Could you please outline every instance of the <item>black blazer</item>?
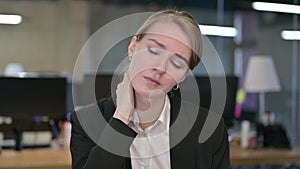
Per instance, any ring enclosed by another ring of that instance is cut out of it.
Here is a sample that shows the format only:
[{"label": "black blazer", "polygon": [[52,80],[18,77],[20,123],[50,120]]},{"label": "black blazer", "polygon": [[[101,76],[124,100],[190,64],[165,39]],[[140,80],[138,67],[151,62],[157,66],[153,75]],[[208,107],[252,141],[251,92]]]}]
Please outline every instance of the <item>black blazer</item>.
[{"label": "black blazer", "polygon": [[[76,112],[72,113],[71,119],[72,125],[72,134],[70,147],[72,156],[72,169],[131,169],[131,164],[129,152],[129,148],[136,134],[132,129],[119,120],[112,117],[115,111],[115,106],[112,98],[101,99],[97,104],[90,105]],[[200,109],[196,106],[188,103],[182,104],[182,110],[180,104],[181,102],[180,97],[174,96],[170,98],[171,109],[170,124],[170,144],[174,146],[178,136],[176,131],[184,128],[186,124],[189,124],[189,115],[179,117],[178,114],[180,109],[187,113],[192,107],[196,107],[199,111],[195,122],[192,127],[183,139],[170,150],[171,168],[174,169],[230,169],[229,149],[228,136],[223,120],[221,120],[211,136],[203,143],[198,142],[199,135],[209,112],[204,109]],[[106,151],[103,147],[98,145],[110,146],[127,153],[127,157]],[[129,136],[127,140],[122,138],[118,135],[113,134],[112,128],[120,133],[124,135]],[[175,120],[180,122],[178,127],[171,127],[175,124]],[[98,112],[102,111],[102,115]]]}]

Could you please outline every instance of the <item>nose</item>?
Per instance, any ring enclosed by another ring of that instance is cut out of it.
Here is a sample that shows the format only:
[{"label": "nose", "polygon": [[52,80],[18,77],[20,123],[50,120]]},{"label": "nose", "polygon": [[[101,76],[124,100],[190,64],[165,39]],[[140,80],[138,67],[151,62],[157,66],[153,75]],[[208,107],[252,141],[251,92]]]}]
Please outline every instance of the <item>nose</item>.
[{"label": "nose", "polygon": [[162,74],[166,71],[159,68],[153,68],[154,71],[159,74]]},{"label": "nose", "polygon": [[159,61],[159,63],[152,69],[154,70],[158,73],[161,74],[165,72],[166,72],[168,59],[166,58],[168,57],[162,57]]}]

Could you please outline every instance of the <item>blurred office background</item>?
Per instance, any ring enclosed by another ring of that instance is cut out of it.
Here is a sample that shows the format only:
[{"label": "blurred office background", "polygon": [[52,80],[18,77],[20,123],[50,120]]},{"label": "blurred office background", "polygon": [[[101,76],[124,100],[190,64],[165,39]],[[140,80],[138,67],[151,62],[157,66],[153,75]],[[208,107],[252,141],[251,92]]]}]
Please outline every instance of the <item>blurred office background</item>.
[{"label": "blurred office background", "polygon": [[[222,62],[226,75],[234,75],[240,78],[239,89],[243,89],[243,80],[249,58],[254,55],[271,55],[274,61],[281,87],[279,92],[266,93],[266,110],[275,113],[275,121],[284,126],[293,145],[300,144],[300,114],[300,77],[300,50],[299,35],[297,40],[286,40],[281,36],[282,30],[300,30],[299,14],[259,11],[252,9],[252,0],[170,0],[166,1],[160,0],[81,0],[0,0],[0,13],[7,14],[17,14],[22,16],[22,23],[14,25],[0,24],[0,73],[4,73],[6,66],[10,63],[19,63],[23,65],[25,72],[33,72],[43,74],[48,73],[71,76],[76,63],[81,72],[74,77],[78,83],[86,75],[97,69],[99,74],[112,74],[119,63],[126,55],[126,47],[129,39],[125,39],[116,45],[115,49],[108,52],[102,64],[98,65],[92,57],[77,60],[82,47],[91,36],[104,25],[123,16],[140,12],[152,12],[160,9],[171,8],[183,9],[191,13],[201,25],[215,25],[236,28],[238,34],[231,37],[226,37],[211,35],[207,36],[216,49]],[[258,99],[257,94],[249,94],[243,102],[243,110],[240,118],[252,119],[257,117],[258,105]],[[271,2],[300,5],[299,0],[264,0],[264,2]],[[216,75],[220,74],[221,69],[215,65],[215,61],[211,60],[204,66],[215,67],[212,73]],[[207,75],[202,64],[193,72],[197,75]],[[123,30],[128,31],[137,27],[136,25],[124,25]],[[111,40],[107,37],[106,41]]]}]

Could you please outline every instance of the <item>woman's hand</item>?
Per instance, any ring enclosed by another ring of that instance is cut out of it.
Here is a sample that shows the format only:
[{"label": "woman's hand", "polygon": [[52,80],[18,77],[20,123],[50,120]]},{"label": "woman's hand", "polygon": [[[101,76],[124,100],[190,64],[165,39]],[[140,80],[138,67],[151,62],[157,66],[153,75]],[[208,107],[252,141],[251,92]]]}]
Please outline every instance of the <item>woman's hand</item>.
[{"label": "woman's hand", "polygon": [[123,80],[118,86],[116,91],[117,97],[117,107],[113,117],[120,120],[126,124],[130,123],[129,122],[129,119],[131,116],[134,110],[134,91],[131,84],[128,73],[126,71],[124,74]]}]

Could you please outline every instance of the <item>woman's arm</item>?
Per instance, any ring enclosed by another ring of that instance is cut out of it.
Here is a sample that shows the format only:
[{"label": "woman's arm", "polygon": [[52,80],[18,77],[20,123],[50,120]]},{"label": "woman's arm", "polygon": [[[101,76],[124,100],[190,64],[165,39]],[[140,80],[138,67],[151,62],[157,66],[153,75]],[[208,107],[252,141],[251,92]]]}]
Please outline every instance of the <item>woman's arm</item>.
[{"label": "woman's arm", "polygon": [[[201,143],[198,142],[198,148],[197,152],[198,156],[197,164],[198,168],[204,169],[208,168],[213,169],[230,169],[229,146],[228,136],[226,126],[225,126],[223,118],[221,118],[217,127],[212,134],[205,142]],[[199,118],[202,123],[204,123],[203,118],[205,122],[207,111],[200,111],[199,114],[200,118]],[[201,130],[202,132],[202,127],[200,127],[200,131],[198,127],[197,130],[197,136],[199,137]]]},{"label": "woman's arm", "polygon": [[71,138],[71,142],[70,147],[72,158],[72,168],[75,169],[83,169],[86,162],[90,153],[91,149],[96,145],[88,136],[84,131],[81,126],[77,117],[76,112],[73,112],[71,116],[72,131]]},{"label": "woman's arm", "polygon": [[[130,159],[126,157],[128,157],[129,152],[129,148],[136,134],[132,129],[118,119],[112,118],[103,129],[99,129],[99,136],[101,136],[97,144],[88,136],[80,124],[76,112],[74,112],[71,117],[72,129],[71,147],[72,159],[72,169],[93,168],[105,169],[112,168],[119,169],[124,168],[125,165],[130,165]],[[127,153],[127,156],[113,152],[115,150],[107,151],[107,147],[112,147],[123,152]],[[125,140],[121,137],[125,137],[130,139]]]},{"label": "woman's arm", "polygon": [[93,168],[102,169],[121,169],[129,167],[131,165],[129,149],[136,135],[134,131],[121,121],[119,119],[111,118],[104,130],[99,141],[97,146],[94,147],[91,151],[84,168],[87,169],[95,169]]},{"label": "woman's arm", "polygon": [[229,150],[230,150],[229,146],[228,135],[226,127],[222,118],[218,127],[215,135],[219,137],[216,141],[215,144],[217,148],[213,155],[213,169],[230,169],[230,161]]}]

